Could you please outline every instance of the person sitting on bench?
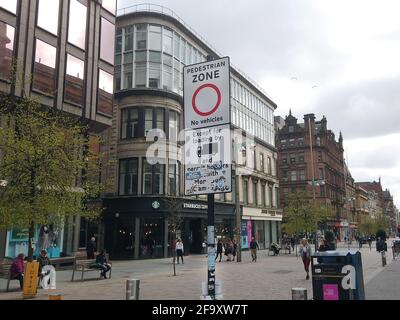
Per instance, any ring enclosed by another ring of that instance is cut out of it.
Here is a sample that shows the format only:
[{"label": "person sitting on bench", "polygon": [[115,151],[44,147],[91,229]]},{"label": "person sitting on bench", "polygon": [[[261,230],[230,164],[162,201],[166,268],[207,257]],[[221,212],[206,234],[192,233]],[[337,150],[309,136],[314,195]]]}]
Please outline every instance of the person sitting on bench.
[{"label": "person sitting on bench", "polygon": [[101,277],[104,277],[104,279],[107,279],[106,273],[111,270],[111,265],[107,263],[107,259],[106,257],[105,250],[101,250],[101,252],[97,255],[96,260],[96,267],[101,270]]},{"label": "person sitting on bench", "polygon": [[56,289],[56,273],[55,269],[51,264],[50,260],[47,255],[47,251],[46,250],[42,250],[40,255],[37,260],[39,264],[39,274],[42,278],[41,285],[43,289],[49,289],[49,280],[50,282],[50,288],[52,289]]}]

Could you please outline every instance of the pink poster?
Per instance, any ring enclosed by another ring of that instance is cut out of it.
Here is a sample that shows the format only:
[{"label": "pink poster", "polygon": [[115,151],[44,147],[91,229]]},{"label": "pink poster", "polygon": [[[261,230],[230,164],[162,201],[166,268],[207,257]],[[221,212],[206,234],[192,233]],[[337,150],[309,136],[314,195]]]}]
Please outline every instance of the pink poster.
[{"label": "pink poster", "polygon": [[252,221],[250,220],[247,221],[247,226],[248,240],[250,243],[252,236]]},{"label": "pink poster", "polygon": [[323,284],[323,300],[339,300],[338,285],[336,284]]}]

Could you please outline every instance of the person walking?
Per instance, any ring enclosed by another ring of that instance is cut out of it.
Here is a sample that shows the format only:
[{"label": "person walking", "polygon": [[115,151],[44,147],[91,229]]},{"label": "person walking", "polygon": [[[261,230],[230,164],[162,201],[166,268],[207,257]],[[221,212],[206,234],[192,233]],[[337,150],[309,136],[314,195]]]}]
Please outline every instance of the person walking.
[{"label": "person walking", "polygon": [[295,250],[294,246],[295,248],[295,238],[293,235],[290,239],[290,244],[293,252]]},{"label": "person walking", "polygon": [[21,252],[13,262],[10,268],[10,278],[19,280],[21,291],[23,288],[24,268],[24,254],[22,253]]},{"label": "person walking", "polygon": [[251,257],[252,255],[252,263],[253,261],[256,262],[257,260],[257,249],[259,249],[259,246],[257,242],[253,236],[252,239],[250,243]]},{"label": "person walking", "polygon": [[368,242],[368,244],[371,252],[372,249],[372,241],[371,236],[368,236],[368,241],[367,239]]},{"label": "person walking", "polygon": [[181,259],[183,265],[184,263],[183,258],[183,254],[184,250],[183,243],[181,239],[178,239],[177,243],[176,244],[176,248],[177,262],[179,265],[179,256]]},{"label": "person walking", "polygon": [[216,261],[219,255],[220,259],[219,257],[219,262],[221,262],[222,258],[223,249],[223,245],[221,239],[219,239],[217,245],[217,254],[215,260]]},{"label": "person walking", "polygon": [[302,258],[303,265],[307,275],[306,276],[306,280],[310,279],[309,278],[309,267],[311,259],[312,249],[307,240],[308,239],[303,239],[299,251],[299,253]]},{"label": "person walking", "polygon": [[226,257],[227,255],[227,261],[233,261],[233,249],[234,251],[233,243],[231,239],[228,239],[228,241],[226,245],[225,252]]},{"label": "person walking", "polygon": [[96,241],[95,237],[92,237],[87,245],[86,252],[87,250],[87,259],[95,259],[95,253],[97,249],[95,240]]},{"label": "person walking", "polygon": [[237,253],[237,247],[238,247],[235,239],[233,239],[233,254],[232,252],[233,256],[233,260],[231,261],[235,261],[235,260]]},{"label": "person walking", "polygon": [[49,281],[50,283],[50,289],[56,289],[56,272],[54,266],[52,266],[50,260],[47,255],[47,251],[45,250],[41,250],[41,253],[37,260],[39,264],[39,274],[42,279],[41,280],[41,285],[43,289],[49,289]]}]

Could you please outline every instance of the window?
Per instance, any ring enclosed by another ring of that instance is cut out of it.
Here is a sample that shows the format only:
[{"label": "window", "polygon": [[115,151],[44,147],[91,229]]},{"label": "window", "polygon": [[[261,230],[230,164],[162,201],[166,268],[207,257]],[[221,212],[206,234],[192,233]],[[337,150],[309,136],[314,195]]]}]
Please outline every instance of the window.
[{"label": "window", "polygon": [[262,184],[261,187],[261,203],[262,207],[265,207],[266,205],[266,200],[265,195],[266,197],[265,190],[265,184]]},{"label": "window", "polygon": [[322,152],[320,151],[318,151],[318,162],[322,162]]},{"label": "window", "polygon": [[34,69],[33,84],[33,89],[37,90],[50,95],[54,95],[55,91],[55,75],[56,53],[56,48],[36,38],[36,48]]},{"label": "window", "polygon": [[[71,0],[70,3],[69,19],[68,36],[68,42],[82,49],[85,49],[86,33],[87,7],[76,0]],[[110,38],[113,39],[115,38]]]},{"label": "window", "polygon": [[138,158],[133,158],[131,159],[126,159],[120,160],[119,189],[119,195],[138,195]]},{"label": "window", "polygon": [[284,181],[288,181],[288,172],[285,170],[283,170],[282,173],[283,179]]},{"label": "window", "polygon": [[264,154],[262,153],[260,153],[260,171],[264,172]]},{"label": "window", "polygon": [[289,133],[293,133],[294,131],[294,126],[289,126]]},{"label": "window", "polygon": [[143,194],[164,194],[164,177],[165,165],[159,164],[159,163],[152,165],[148,162],[146,158],[143,158]]},{"label": "window", "polygon": [[101,35],[100,54],[100,58],[105,61],[113,65],[114,63],[114,41],[110,41],[110,39],[114,39],[115,37],[115,25],[110,22],[106,19],[105,18],[101,18]]},{"label": "window", "polygon": [[272,168],[271,159],[268,155],[267,159],[268,173],[268,174],[272,174]]},{"label": "window", "polygon": [[321,145],[321,141],[320,137],[317,137],[316,142],[317,146],[320,146]]},{"label": "window", "polygon": [[37,25],[41,28],[55,35],[59,34],[58,33],[59,10],[59,0],[40,0],[39,3],[38,8]]},{"label": "window", "polygon": [[247,180],[243,180],[243,200],[244,204],[248,204],[248,182]]},{"label": "window", "polygon": [[299,138],[298,140],[298,144],[299,146],[303,146],[304,144],[304,139],[303,138]]},{"label": "window", "polygon": [[168,189],[169,195],[178,196],[180,192],[180,187],[179,189],[180,181],[180,169],[179,162],[175,160],[170,160],[168,171]]},{"label": "window", "polygon": [[144,136],[146,137],[149,131],[153,129],[153,109],[146,108],[144,113],[145,125],[145,129]]},{"label": "window", "polygon": [[17,1],[19,0],[0,0],[0,7],[14,14],[16,14],[17,6]]},{"label": "window", "polygon": [[84,89],[84,61],[81,60],[67,53],[67,65],[65,81],[65,96],[64,98],[66,102],[70,102],[81,106],[83,105]]},{"label": "window", "polygon": [[150,25],[149,28],[149,48],[150,50],[161,51],[161,26]]},{"label": "window", "polygon": [[163,51],[168,54],[171,55],[172,55],[172,32],[170,29],[164,28],[163,31]]},{"label": "window", "polygon": [[290,146],[295,146],[295,139],[290,139],[289,142]]},{"label": "window", "polygon": [[15,28],[11,26],[0,21],[0,37],[1,41],[0,56],[0,78],[8,80],[10,79],[10,73],[12,65],[13,57],[14,42]]},{"label": "window", "polygon": [[110,74],[100,69],[99,70],[99,80],[98,101],[98,105],[97,110],[100,112],[110,115],[112,115],[113,92],[113,75]]},{"label": "window", "polygon": [[174,111],[169,111],[169,140],[172,141],[176,142],[178,141],[179,125],[179,121],[180,117],[178,113]]},{"label": "window", "polygon": [[138,137],[138,133],[139,115],[138,109],[123,109],[122,112],[122,126],[121,139],[125,139],[134,138]]},{"label": "window", "polygon": [[324,172],[323,168],[319,168],[319,179],[324,179]]},{"label": "window", "polygon": [[253,169],[256,170],[257,168],[256,164],[257,160],[256,155],[256,150],[254,146],[252,149],[252,153]]},{"label": "window", "polygon": [[292,164],[296,162],[296,155],[295,154],[291,154],[290,157],[290,163]]},{"label": "window", "polygon": [[297,179],[297,172],[295,171],[291,171],[291,181],[296,181]]},{"label": "window", "polygon": [[143,50],[147,49],[147,25],[143,24],[138,24],[140,25],[136,25],[136,50]]},{"label": "window", "polygon": [[115,15],[116,7],[116,0],[102,0],[102,7],[106,9],[108,11],[114,15]]},{"label": "window", "polygon": [[258,202],[257,195],[257,181],[254,181],[253,184],[253,203],[256,207]]},{"label": "window", "polygon": [[305,180],[306,179],[305,176],[305,170],[300,170],[300,180]]},{"label": "window", "polygon": [[320,195],[321,197],[325,197],[325,187],[324,186],[320,186]]},{"label": "window", "polygon": [[125,38],[124,45],[124,51],[126,52],[130,51],[129,52],[133,50],[133,33],[134,31],[133,26],[129,26],[124,28],[125,33],[124,40]]},{"label": "window", "polygon": [[299,157],[299,162],[304,162],[304,154],[300,154]]},{"label": "window", "polygon": [[149,82],[148,86],[151,88],[160,88],[161,70],[161,64],[159,63],[151,63],[150,61],[149,66]]},{"label": "window", "polygon": [[156,109],[156,129],[159,129],[165,132],[164,124],[164,120],[165,116],[164,115],[165,113],[163,109]]}]

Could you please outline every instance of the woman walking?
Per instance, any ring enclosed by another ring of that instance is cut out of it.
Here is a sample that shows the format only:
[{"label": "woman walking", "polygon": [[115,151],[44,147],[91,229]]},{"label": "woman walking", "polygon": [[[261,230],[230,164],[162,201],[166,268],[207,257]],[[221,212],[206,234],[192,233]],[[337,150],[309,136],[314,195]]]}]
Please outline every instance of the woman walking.
[{"label": "woman walking", "polygon": [[306,280],[310,279],[309,278],[309,267],[311,259],[312,250],[311,247],[308,242],[307,239],[303,239],[299,251],[299,253],[302,258],[303,263],[305,271],[306,271]]}]

